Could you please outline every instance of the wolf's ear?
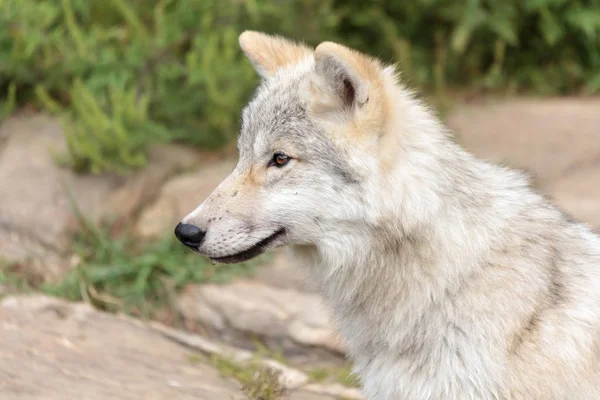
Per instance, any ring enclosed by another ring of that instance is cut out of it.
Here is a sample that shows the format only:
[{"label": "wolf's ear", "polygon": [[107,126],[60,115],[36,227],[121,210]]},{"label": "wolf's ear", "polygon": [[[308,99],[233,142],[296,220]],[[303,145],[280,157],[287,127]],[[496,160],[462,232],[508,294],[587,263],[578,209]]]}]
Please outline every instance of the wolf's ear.
[{"label": "wolf's ear", "polygon": [[271,76],[280,68],[297,63],[313,54],[313,50],[300,43],[296,43],[281,37],[253,31],[245,31],[239,37],[240,46],[257,71],[263,78],[267,78]]},{"label": "wolf's ear", "polygon": [[313,88],[313,94],[319,97],[320,108],[347,108],[362,107],[368,104],[382,85],[382,72],[380,64],[375,60],[369,57],[342,45],[330,42],[322,42],[315,50],[315,71],[318,79]]}]

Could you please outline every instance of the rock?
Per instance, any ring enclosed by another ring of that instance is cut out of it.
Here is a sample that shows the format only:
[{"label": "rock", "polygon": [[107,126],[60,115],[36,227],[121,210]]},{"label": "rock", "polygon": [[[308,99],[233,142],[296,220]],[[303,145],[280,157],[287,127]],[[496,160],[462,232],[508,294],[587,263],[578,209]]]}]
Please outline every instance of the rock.
[{"label": "rock", "polygon": [[339,384],[325,385],[310,384],[302,388],[306,391],[322,395],[327,395],[342,399],[349,400],[361,400],[365,398],[359,389],[353,388],[349,388]]},{"label": "rock", "polygon": [[189,285],[178,298],[179,310],[186,319],[217,331],[226,332],[230,330],[284,341],[289,340],[301,346],[317,346],[343,355],[344,349],[341,339],[331,324],[329,313],[322,303],[320,296],[312,293],[306,293],[290,289],[278,289],[258,282],[246,280],[224,285]]},{"label": "rock", "polygon": [[133,216],[141,207],[151,202],[156,198],[159,188],[170,178],[178,173],[188,170],[197,165],[201,158],[201,154],[183,146],[177,145],[156,145],[149,148],[149,163],[142,170],[134,172],[121,181],[117,190],[111,193],[105,210],[101,216],[110,215],[110,210],[113,210],[113,217]]},{"label": "rock", "polygon": [[84,397],[91,400],[118,399],[207,399],[245,399],[236,384],[220,377],[217,371],[206,365],[192,365],[188,359],[190,352],[179,345],[162,337],[149,329],[135,325],[111,315],[102,314],[83,304],[72,304],[41,296],[5,298],[0,305],[0,362],[5,368],[0,369],[0,399],[54,399],[59,400]]},{"label": "rock", "polygon": [[319,295],[311,293],[306,293],[290,289],[279,289],[258,282],[245,280],[225,285],[189,285],[178,298],[178,308],[186,319],[206,327],[222,332],[233,331],[281,340],[290,340],[298,345],[321,347],[340,354],[344,354],[344,348],[341,340],[330,321],[330,316]]},{"label": "rock", "polygon": [[152,149],[149,167],[124,177],[106,174],[101,176],[79,175],[57,165],[54,154],[65,152],[65,144],[62,129],[56,121],[42,114],[16,116],[8,119],[0,127],[0,137],[4,138],[0,155],[0,185],[2,192],[0,199],[0,257],[6,261],[27,264],[28,272],[50,281],[59,279],[70,266],[65,260],[71,250],[70,238],[78,223],[70,198],[71,193],[85,217],[96,223],[102,219],[128,220],[142,203],[155,195],[156,188],[176,171],[191,167],[197,163],[197,154],[176,146],[163,146]]},{"label": "rock", "polygon": [[[321,399],[323,395],[350,400],[363,400],[364,396],[359,389],[346,387],[338,383],[328,384],[313,384],[308,382],[308,376],[303,372],[269,359],[259,359],[263,366],[267,366],[280,373],[280,382],[282,386],[289,390],[295,390],[293,398],[296,400]],[[252,362],[255,358],[254,354],[245,350],[237,349],[223,345],[218,345],[208,339],[192,334],[185,332],[181,332],[157,323],[149,324],[156,330],[167,337],[190,348],[198,350],[204,353],[217,354],[223,357],[227,357],[239,363],[243,363]]]},{"label": "rock", "polygon": [[600,174],[600,98],[559,98],[555,99],[515,99],[460,105],[447,116],[448,124],[455,132],[459,141],[468,149],[480,157],[494,162],[503,163],[529,171],[542,191],[554,198],[557,204],[576,217],[600,228]]},{"label": "rock", "polygon": [[[152,323],[151,326],[160,333],[173,340],[189,347],[211,355],[217,354],[241,365],[252,362],[256,355],[251,352],[216,343],[200,336],[178,331],[156,323]],[[281,385],[288,389],[297,389],[307,384],[308,378],[306,374],[300,371],[280,363],[274,360],[267,359],[259,361],[266,367],[268,367],[280,373],[279,381]]]},{"label": "rock", "polygon": [[135,231],[139,237],[145,239],[158,238],[166,232],[171,232],[179,221],[197,207],[234,169],[237,160],[231,158],[227,158],[219,162],[203,167],[192,173],[185,174],[174,178],[162,186],[153,204],[145,208],[139,217]]},{"label": "rock", "polygon": [[[231,355],[238,361],[248,360],[253,356],[242,350],[230,349],[195,335],[174,330],[155,323],[148,324],[126,317],[102,313],[85,304],[75,304],[39,295],[26,296],[10,296],[0,300],[0,366],[0,399],[38,399],[57,400],[81,398],[92,400],[116,399],[125,400],[149,399],[238,400],[246,399],[241,390],[239,382],[221,377],[212,366],[198,362],[192,362],[192,356],[200,353]],[[333,400],[336,393],[344,393],[346,389],[336,386],[306,384],[306,375],[292,368],[279,365],[289,380],[285,381],[290,393],[289,400]]]}]

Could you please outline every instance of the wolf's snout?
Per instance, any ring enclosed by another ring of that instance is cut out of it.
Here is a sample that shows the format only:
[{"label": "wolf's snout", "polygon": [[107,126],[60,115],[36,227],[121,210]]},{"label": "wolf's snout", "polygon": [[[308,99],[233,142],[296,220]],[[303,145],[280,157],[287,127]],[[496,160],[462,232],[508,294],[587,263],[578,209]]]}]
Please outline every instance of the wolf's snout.
[{"label": "wolf's snout", "polygon": [[204,239],[206,232],[196,226],[191,224],[187,224],[179,223],[176,227],[174,233],[177,238],[185,245],[192,248],[198,248],[201,244]]}]

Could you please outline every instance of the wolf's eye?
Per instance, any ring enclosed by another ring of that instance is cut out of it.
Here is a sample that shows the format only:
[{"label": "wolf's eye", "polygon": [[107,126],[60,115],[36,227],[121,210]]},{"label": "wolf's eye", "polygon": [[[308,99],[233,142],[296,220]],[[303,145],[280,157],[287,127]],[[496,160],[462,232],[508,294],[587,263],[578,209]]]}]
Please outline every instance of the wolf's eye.
[{"label": "wolf's eye", "polygon": [[269,162],[268,166],[272,166],[281,167],[285,166],[290,160],[290,157],[280,152],[278,152],[274,154],[272,158]]}]

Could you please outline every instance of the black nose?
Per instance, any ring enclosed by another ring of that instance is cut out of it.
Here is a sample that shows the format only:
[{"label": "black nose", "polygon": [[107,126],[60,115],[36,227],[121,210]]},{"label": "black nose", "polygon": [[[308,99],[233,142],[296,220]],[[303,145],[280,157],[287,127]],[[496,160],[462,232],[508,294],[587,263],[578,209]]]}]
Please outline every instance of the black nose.
[{"label": "black nose", "polygon": [[184,244],[189,247],[198,248],[201,244],[205,236],[205,232],[195,225],[179,223],[176,227],[174,233],[177,238]]}]

